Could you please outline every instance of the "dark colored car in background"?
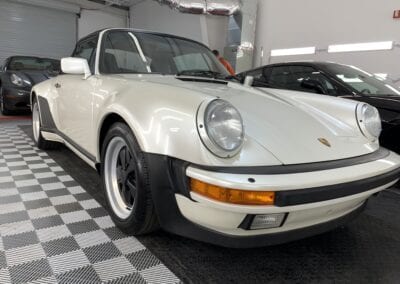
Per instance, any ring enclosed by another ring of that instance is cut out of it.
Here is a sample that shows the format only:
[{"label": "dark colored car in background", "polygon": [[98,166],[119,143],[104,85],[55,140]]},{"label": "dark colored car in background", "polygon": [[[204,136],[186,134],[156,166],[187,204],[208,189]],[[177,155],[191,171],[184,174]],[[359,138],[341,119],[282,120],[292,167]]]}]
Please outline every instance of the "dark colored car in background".
[{"label": "dark colored car in background", "polygon": [[380,139],[380,144],[400,154],[400,90],[381,79],[358,68],[351,66],[325,62],[291,62],[268,65],[236,75],[243,81],[246,76],[252,76],[254,79],[253,86],[293,90],[301,91],[340,97],[356,100],[368,103],[374,106],[379,110],[382,121],[383,130]]},{"label": "dark colored car in background", "polygon": [[6,59],[0,70],[0,110],[2,114],[7,115],[20,110],[30,110],[29,106],[30,102],[30,92],[32,87],[36,84],[58,75],[60,72],[60,61],[54,59],[24,56],[14,56]]}]

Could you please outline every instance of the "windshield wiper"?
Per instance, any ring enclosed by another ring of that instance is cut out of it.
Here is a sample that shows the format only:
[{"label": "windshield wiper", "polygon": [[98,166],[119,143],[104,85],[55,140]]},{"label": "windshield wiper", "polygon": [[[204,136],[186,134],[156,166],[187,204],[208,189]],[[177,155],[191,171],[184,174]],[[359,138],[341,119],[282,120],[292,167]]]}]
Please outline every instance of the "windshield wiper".
[{"label": "windshield wiper", "polygon": [[179,72],[175,75],[179,76],[183,76],[185,75],[190,76],[194,76],[205,77],[214,78],[219,75],[223,75],[221,73],[209,70],[184,70]]},{"label": "windshield wiper", "polygon": [[219,72],[208,70],[184,70],[179,72],[175,75],[180,76],[186,76],[203,77],[217,79],[228,80],[232,80],[234,79],[239,81],[237,77],[229,75],[229,76],[223,74]]}]

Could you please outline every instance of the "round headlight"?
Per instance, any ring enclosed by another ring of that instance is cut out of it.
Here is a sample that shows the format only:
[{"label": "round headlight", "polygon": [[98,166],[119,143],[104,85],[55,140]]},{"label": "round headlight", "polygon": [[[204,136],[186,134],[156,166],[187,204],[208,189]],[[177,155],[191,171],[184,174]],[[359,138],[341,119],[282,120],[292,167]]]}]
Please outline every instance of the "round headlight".
[{"label": "round headlight", "polygon": [[378,139],[382,129],[380,116],[378,110],[374,107],[368,104],[363,103],[365,104],[359,104],[357,107],[357,117],[358,123],[362,133],[369,139],[374,141]]},{"label": "round headlight", "polygon": [[204,104],[200,107],[198,121],[198,129],[202,140],[206,147],[217,156],[226,158],[231,157],[239,152],[244,140],[244,131],[243,122],[239,111],[228,102],[220,99],[216,99],[205,105]]}]

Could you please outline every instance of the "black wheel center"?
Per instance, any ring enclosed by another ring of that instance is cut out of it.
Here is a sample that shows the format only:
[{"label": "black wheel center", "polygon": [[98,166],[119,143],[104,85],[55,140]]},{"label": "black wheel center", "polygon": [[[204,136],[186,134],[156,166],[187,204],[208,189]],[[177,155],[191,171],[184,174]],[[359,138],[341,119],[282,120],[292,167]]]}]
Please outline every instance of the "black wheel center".
[{"label": "black wheel center", "polygon": [[126,204],[128,208],[132,208],[135,200],[137,190],[136,185],[136,181],[135,162],[132,156],[127,147],[123,147],[120,151],[117,162],[117,177],[119,190],[122,198]]}]

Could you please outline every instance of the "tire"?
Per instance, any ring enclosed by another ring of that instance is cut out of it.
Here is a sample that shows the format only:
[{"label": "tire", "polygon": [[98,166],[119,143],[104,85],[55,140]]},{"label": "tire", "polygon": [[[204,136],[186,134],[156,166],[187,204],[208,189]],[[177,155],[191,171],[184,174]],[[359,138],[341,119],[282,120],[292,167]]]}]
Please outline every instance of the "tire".
[{"label": "tire", "polygon": [[145,158],[131,130],[126,124],[118,122],[111,126],[105,137],[102,147],[102,154],[101,173],[104,191],[111,217],[117,226],[126,233],[136,235],[141,235],[149,233],[159,228],[158,221],[152,198],[149,179],[149,172]]},{"label": "tire", "polygon": [[3,94],[3,90],[1,86],[0,87],[0,112],[4,115],[11,115],[12,113],[6,106],[4,100]]},{"label": "tire", "polygon": [[39,107],[36,99],[33,100],[32,111],[32,123],[33,139],[36,145],[39,149],[46,150],[50,150],[57,149],[60,147],[60,143],[52,141],[47,140],[42,136],[41,131],[41,124]]}]

